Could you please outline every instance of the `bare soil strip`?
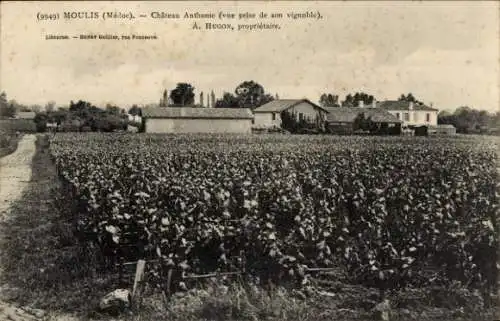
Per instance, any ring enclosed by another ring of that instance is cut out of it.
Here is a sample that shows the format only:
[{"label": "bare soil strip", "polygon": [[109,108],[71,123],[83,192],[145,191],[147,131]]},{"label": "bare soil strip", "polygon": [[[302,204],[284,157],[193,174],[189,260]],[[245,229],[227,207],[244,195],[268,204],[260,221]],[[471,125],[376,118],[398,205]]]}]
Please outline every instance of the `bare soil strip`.
[{"label": "bare soil strip", "polygon": [[35,147],[36,135],[25,135],[19,143],[17,150],[15,152],[0,159],[0,214],[1,216],[5,215],[11,204],[21,196],[24,188],[31,178],[32,171],[31,166],[33,157],[35,153]]}]

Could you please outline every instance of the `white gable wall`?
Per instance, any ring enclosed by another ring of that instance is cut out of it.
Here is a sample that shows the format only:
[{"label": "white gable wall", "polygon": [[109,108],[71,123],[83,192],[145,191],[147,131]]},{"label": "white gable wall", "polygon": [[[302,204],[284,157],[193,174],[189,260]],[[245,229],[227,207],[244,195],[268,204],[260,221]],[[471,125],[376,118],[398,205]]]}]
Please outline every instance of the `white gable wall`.
[{"label": "white gable wall", "polygon": [[[306,120],[315,123],[317,117],[322,116],[324,120],[326,117],[326,112],[319,109],[306,102],[302,102],[286,110],[290,113],[294,113],[298,122],[301,113]],[[254,115],[254,125],[257,127],[281,127],[282,120],[280,112],[255,112]],[[274,119],[272,118],[274,113]]]},{"label": "white gable wall", "polygon": [[299,120],[301,113],[304,118],[310,122],[314,123],[316,122],[316,118],[321,116],[322,114],[325,118],[326,116],[326,112],[319,109],[306,102],[302,102],[298,104],[287,110],[291,113],[295,113],[297,118],[295,119]]}]

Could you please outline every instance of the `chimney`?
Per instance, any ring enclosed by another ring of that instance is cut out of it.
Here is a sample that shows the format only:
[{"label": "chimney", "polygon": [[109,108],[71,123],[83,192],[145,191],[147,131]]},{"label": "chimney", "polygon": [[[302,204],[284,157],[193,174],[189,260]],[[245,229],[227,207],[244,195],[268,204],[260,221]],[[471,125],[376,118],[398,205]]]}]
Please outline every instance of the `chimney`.
[{"label": "chimney", "polygon": [[409,110],[413,110],[414,104],[413,102],[409,102]]},{"label": "chimney", "polygon": [[364,107],[364,101],[363,100],[359,100],[358,103],[358,107],[362,107],[360,108]]}]

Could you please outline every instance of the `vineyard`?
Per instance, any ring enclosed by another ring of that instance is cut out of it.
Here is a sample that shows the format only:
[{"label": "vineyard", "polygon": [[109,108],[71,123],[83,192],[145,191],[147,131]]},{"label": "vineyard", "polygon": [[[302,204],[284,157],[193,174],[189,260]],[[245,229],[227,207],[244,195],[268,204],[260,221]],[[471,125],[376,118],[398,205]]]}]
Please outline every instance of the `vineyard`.
[{"label": "vineyard", "polygon": [[496,146],[494,141],[465,138],[287,136],[162,135],[97,134],[59,134],[50,140],[50,150],[65,189],[65,196],[72,205],[71,216],[82,242],[99,252],[103,268],[143,258],[147,259],[153,285],[163,287],[173,272],[175,286],[183,285],[181,274],[240,271],[246,275],[276,282],[306,283],[309,271],[315,268],[339,268],[352,283],[388,290],[409,286],[443,285],[458,281],[472,288],[492,288],[496,280],[496,221],[497,197]]}]

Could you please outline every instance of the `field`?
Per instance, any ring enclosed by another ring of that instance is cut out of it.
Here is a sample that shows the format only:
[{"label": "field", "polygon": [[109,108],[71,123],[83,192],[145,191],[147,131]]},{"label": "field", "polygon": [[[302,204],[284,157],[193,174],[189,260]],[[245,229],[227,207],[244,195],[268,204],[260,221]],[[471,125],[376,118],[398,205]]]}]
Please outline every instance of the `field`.
[{"label": "field", "polygon": [[191,286],[182,275],[238,271],[251,280],[259,279],[261,283],[307,285],[311,274],[321,268],[332,268],[350,283],[378,289],[381,294],[400,289],[459,284],[465,288],[480,289],[484,295],[492,291],[496,280],[496,184],[498,180],[496,169],[496,140],[465,138],[419,138],[276,136],[236,136],[97,134],[60,134],[50,141],[50,151],[64,185],[67,200],[72,203],[71,215],[81,240],[88,248],[97,250],[99,266],[111,269],[117,264],[144,258],[149,262],[149,282],[160,289],[174,292]]}]

